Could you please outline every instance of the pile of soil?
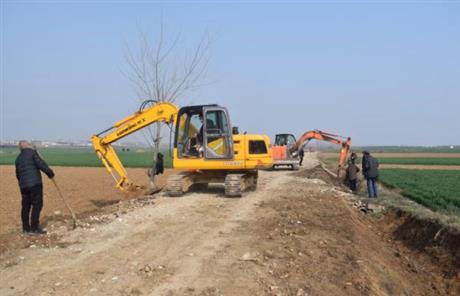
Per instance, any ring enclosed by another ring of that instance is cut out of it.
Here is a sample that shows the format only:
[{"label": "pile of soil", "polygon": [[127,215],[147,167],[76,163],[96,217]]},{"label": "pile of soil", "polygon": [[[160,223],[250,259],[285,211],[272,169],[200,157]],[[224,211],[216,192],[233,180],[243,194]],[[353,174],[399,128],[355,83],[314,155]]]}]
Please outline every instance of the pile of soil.
[{"label": "pile of soil", "polygon": [[318,165],[310,169],[306,169],[298,171],[293,174],[295,176],[307,178],[312,179],[318,179],[322,180],[327,183],[332,185],[339,186],[343,185],[343,184],[342,180],[334,176],[333,176],[324,170],[321,165]]},{"label": "pile of soil", "polygon": [[[456,229],[443,225],[439,222],[434,220],[420,218],[399,209],[393,209],[384,213],[379,222],[378,226],[385,235],[391,240],[395,241],[395,247],[398,248],[398,242],[413,251],[422,263],[422,265],[429,265],[436,266],[437,272],[441,274],[449,288],[448,291],[458,291],[460,294],[460,232]],[[295,175],[303,177],[321,179],[328,184],[336,185],[341,185],[340,182],[329,174],[319,165],[311,169],[299,172]]]},{"label": "pile of soil", "polygon": [[[445,284],[445,279],[433,263],[415,259],[417,255],[400,245],[396,245],[370,219],[347,205],[343,198],[332,192],[327,192],[311,187],[302,187],[291,184],[291,190],[275,199],[262,203],[264,213],[259,221],[251,227],[251,233],[255,236],[254,243],[259,254],[258,262],[261,266],[261,273],[270,276],[259,279],[267,295],[450,295],[455,294],[456,288]],[[315,168],[316,176],[320,175]]]}]

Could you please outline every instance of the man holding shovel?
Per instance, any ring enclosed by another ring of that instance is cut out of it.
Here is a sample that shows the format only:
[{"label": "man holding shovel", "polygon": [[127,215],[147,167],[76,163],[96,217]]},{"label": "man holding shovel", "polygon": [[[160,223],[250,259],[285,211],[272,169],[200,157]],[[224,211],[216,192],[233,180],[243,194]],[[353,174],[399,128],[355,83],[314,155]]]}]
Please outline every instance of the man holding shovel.
[{"label": "man holding shovel", "polygon": [[44,172],[51,180],[54,176],[54,172],[50,169],[46,163],[39,155],[32,145],[32,144],[26,141],[20,141],[19,144],[20,153],[15,161],[16,169],[16,173],[22,197],[22,207],[21,214],[23,229],[23,233],[27,234],[31,233],[36,234],[46,234],[46,231],[41,228],[39,224],[40,213],[43,206],[43,185],[40,171]]}]

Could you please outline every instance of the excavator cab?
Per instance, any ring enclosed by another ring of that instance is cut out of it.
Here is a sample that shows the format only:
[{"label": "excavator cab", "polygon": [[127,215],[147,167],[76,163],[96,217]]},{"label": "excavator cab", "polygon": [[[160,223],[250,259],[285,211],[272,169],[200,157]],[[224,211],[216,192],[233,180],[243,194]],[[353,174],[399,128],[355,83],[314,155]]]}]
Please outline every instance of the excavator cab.
[{"label": "excavator cab", "polygon": [[297,156],[298,152],[295,147],[296,143],[296,139],[294,135],[290,134],[277,134],[275,137],[275,143],[272,149],[273,157],[276,161],[273,166],[273,168],[281,167],[285,166],[290,167],[295,170],[299,169]]},{"label": "excavator cab", "polygon": [[294,135],[290,134],[277,134],[275,137],[275,146],[287,146],[286,152],[296,155],[298,151],[295,151],[296,139]]},{"label": "excavator cab", "polygon": [[183,107],[179,109],[175,123],[175,129],[174,144],[172,153],[173,167],[182,171],[172,176],[167,179],[166,191],[169,196],[181,196],[191,188],[202,190],[210,184],[220,183],[224,185],[225,196],[241,196],[243,191],[256,189],[258,176],[258,169],[271,167],[272,161],[269,137],[264,135],[238,134],[232,127],[227,109],[217,105],[200,105]]},{"label": "excavator cab", "polygon": [[174,147],[177,150],[178,158],[215,159],[233,159],[233,151],[232,130],[227,109],[216,105],[200,105],[198,106],[192,106],[184,107],[179,110],[175,136]]}]

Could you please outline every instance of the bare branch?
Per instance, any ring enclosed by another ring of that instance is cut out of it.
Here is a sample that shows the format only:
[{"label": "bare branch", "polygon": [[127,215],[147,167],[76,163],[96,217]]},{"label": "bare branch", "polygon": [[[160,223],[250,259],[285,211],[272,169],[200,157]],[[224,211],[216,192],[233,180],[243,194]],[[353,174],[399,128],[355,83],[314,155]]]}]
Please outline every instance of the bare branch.
[{"label": "bare branch", "polygon": [[[179,34],[172,38],[172,42],[168,42],[165,32],[163,21],[161,21],[157,40],[152,47],[147,34],[143,31],[139,29],[139,43],[138,48],[134,51],[126,42],[124,50],[127,70],[122,72],[132,84],[139,99],[149,99],[157,101],[163,101],[174,102],[187,93],[203,85],[199,83],[204,77],[209,64],[209,51],[211,43],[208,34],[205,34],[193,50],[188,59],[186,53],[179,53],[181,39]],[[159,151],[161,139],[161,125],[158,123],[145,129],[142,134],[154,151],[153,174],[150,173],[152,185],[155,172],[156,157]]]}]

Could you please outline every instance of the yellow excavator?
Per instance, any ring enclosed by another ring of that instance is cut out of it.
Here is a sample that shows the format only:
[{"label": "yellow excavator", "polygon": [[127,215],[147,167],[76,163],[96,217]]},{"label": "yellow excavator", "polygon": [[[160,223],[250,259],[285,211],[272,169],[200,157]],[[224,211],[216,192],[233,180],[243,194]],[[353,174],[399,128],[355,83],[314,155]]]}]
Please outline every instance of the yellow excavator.
[{"label": "yellow excavator", "polygon": [[241,196],[243,191],[250,189],[255,190],[257,185],[258,169],[272,167],[271,147],[269,137],[265,135],[243,134],[238,134],[238,128],[232,127],[227,109],[218,105],[206,105],[188,106],[180,108],[170,103],[147,100],[142,103],[138,111],[122,120],[117,122],[111,127],[98,134],[92,136],[92,142],[95,152],[116,182],[116,187],[122,190],[129,190],[136,187],[129,179],[127,173],[112,144],[117,141],[145,127],[157,122],[168,124],[174,130],[172,156],[172,167],[182,171],[171,176],[167,180],[166,191],[169,196],[181,196],[193,186],[204,188],[210,183],[224,183],[226,196]]}]

